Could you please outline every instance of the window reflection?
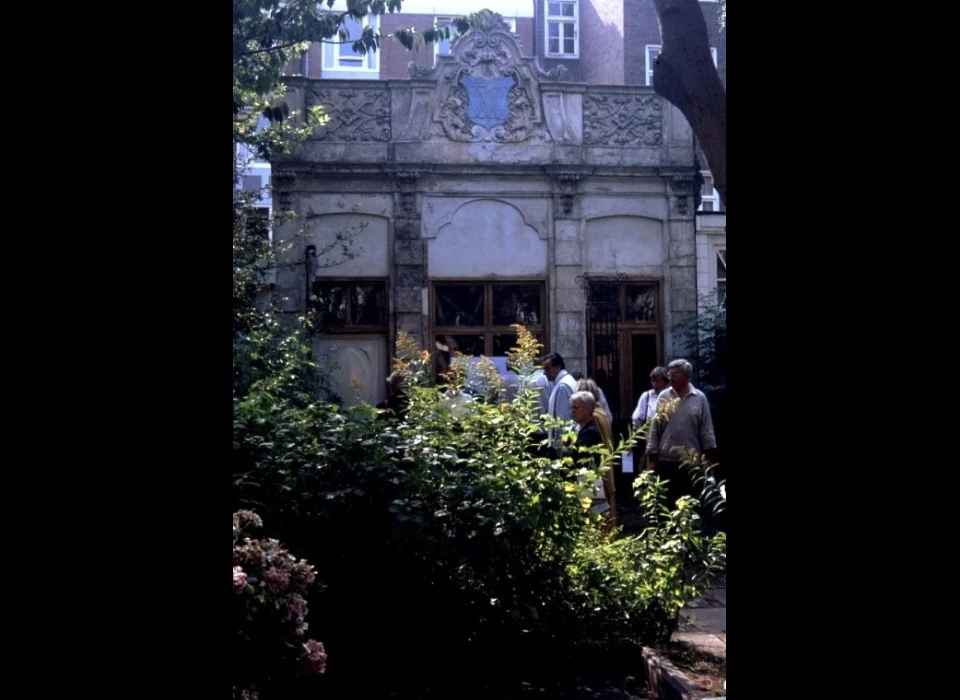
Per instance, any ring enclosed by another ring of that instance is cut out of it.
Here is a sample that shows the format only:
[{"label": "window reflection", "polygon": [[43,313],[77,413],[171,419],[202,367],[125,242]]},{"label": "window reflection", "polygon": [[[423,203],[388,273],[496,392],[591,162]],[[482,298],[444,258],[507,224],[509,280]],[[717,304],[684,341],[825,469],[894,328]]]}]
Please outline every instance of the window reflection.
[{"label": "window reflection", "polygon": [[656,286],[651,284],[643,285],[628,285],[626,290],[627,296],[627,322],[642,323],[651,323],[656,321]]},{"label": "window reflection", "polygon": [[540,285],[493,285],[493,326],[521,324],[527,327],[538,327],[541,323],[541,308]]},{"label": "window reflection", "polygon": [[343,286],[329,283],[315,282],[313,286],[313,304],[320,317],[320,322],[325,325],[343,325],[347,323],[345,290]]},{"label": "window reflection", "polygon": [[364,327],[376,326],[381,328],[386,322],[386,283],[380,281],[351,283],[316,280],[312,285],[311,290],[310,306],[318,314],[318,320],[321,325],[345,328],[357,326]]},{"label": "window reflection", "polygon": [[436,311],[435,322],[437,326],[455,327],[464,326],[482,326],[484,321],[484,288],[480,285],[437,285],[436,290]]}]

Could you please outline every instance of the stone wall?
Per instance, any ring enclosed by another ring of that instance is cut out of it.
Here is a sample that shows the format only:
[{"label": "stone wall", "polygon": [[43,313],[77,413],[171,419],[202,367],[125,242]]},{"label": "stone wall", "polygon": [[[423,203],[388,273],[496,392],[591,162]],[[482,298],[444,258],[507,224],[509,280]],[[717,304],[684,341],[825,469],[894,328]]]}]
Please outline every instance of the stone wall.
[{"label": "stone wall", "polygon": [[[670,359],[676,350],[670,329],[675,320],[696,312],[697,254],[694,224],[694,165],[692,132],[680,113],[647,87],[588,85],[566,81],[563,71],[545,72],[535,59],[524,58],[515,38],[493,16],[430,69],[413,69],[409,80],[363,81],[289,79],[290,99],[295,108],[323,106],[328,118],[297,153],[274,161],[275,203],[297,214],[299,220],[275,231],[284,264],[277,276],[277,289],[288,297],[291,312],[305,309],[308,275],[389,279],[390,330],[386,341],[391,348],[398,329],[410,333],[425,347],[432,347],[429,296],[432,280],[541,280],[546,284],[548,350],[561,352],[571,368],[586,368],[585,295],[577,279],[582,275],[656,281],[661,284],[663,352]],[[302,261],[308,244],[324,251],[340,231],[358,226],[352,260],[311,272]],[[366,337],[355,342],[367,363],[380,351]]]}]

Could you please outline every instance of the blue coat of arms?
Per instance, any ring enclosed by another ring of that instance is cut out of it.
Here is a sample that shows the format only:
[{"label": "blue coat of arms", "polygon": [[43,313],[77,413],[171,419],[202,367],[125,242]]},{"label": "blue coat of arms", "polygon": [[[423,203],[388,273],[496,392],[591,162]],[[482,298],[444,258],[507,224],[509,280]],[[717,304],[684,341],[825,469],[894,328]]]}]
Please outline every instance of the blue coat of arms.
[{"label": "blue coat of arms", "polygon": [[510,116],[510,110],[508,100],[508,94],[510,90],[516,83],[515,77],[488,78],[465,75],[460,78],[460,84],[466,89],[468,97],[467,116],[475,123],[490,129],[505,122]]}]

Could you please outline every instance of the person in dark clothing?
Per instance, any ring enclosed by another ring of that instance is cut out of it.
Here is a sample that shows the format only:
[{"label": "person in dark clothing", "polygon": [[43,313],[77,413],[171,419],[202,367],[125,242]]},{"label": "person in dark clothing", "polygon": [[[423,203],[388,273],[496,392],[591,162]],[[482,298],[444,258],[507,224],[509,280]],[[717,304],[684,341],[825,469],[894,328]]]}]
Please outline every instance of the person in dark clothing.
[{"label": "person in dark clothing", "polygon": [[387,389],[387,396],[384,401],[377,404],[376,408],[386,410],[389,417],[403,418],[406,408],[406,398],[403,392],[403,376],[398,372],[394,371],[386,379]]},{"label": "person in dark clothing", "polygon": [[[573,448],[579,450],[603,444],[609,451],[613,449],[610,440],[603,435],[594,415],[596,408],[596,400],[590,391],[576,391],[569,400],[570,411],[573,419],[577,424],[577,438]],[[603,495],[594,506],[594,512],[610,512],[611,525],[615,527],[616,519],[614,499],[613,470],[608,468],[602,476],[603,490]],[[595,464],[598,468],[601,461],[600,455],[593,455]]]}]

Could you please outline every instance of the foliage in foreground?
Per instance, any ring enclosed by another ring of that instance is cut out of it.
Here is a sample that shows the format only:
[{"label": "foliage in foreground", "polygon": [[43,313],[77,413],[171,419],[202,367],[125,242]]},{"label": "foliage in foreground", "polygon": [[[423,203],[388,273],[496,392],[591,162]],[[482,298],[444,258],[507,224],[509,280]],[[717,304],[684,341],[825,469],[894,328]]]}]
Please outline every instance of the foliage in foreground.
[{"label": "foliage in foreground", "polygon": [[[323,402],[273,401],[254,382],[251,393],[236,403],[235,506],[258,509],[279,538],[312,561],[323,587],[315,591],[310,603],[325,611],[320,633],[345,675],[362,670],[374,657],[385,678],[416,680],[417,673],[493,664],[506,674],[513,663],[526,667],[537,657],[583,637],[628,635],[649,643],[669,635],[684,601],[697,594],[707,571],[721,567],[724,538],[700,539],[697,510],[688,502],[666,515],[651,506],[648,529],[638,537],[617,539],[600,516],[591,515],[582,482],[598,475],[594,459],[576,460],[571,452],[551,456],[540,442],[542,431],[535,395],[521,384],[514,401],[504,401],[505,390],[490,363],[482,363],[470,374],[462,362],[438,385],[431,380],[429,354],[401,338],[395,368],[404,376],[405,413],[397,417],[364,405],[347,410]],[[539,348],[531,335],[518,326],[518,345],[509,363],[523,372],[533,367]],[[528,652],[504,656],[504,646]],[[411,645],[413,630],[429,629]],[[602,454],[607,466],[615,456]]]},{"label": "foliage in foreground", "polygon": [[323,644],[306,636],[308,607],[305,596],[309,594],[315,580],[314,568],[302,559],[298,561],[274,539],[258,539],[249,535],[262,527],[261,518],[251,511],[237,511],[233,517],[233,601],[235,636],[231,656],[234,700],[254,700],[259,698],[288,697],[299,680],[325,671],[327,655]]}]

